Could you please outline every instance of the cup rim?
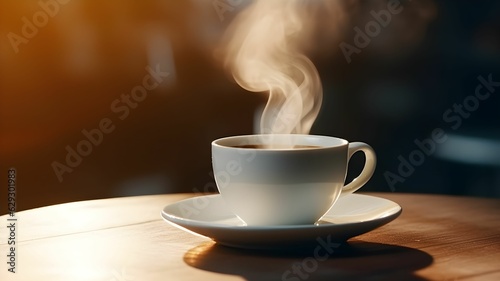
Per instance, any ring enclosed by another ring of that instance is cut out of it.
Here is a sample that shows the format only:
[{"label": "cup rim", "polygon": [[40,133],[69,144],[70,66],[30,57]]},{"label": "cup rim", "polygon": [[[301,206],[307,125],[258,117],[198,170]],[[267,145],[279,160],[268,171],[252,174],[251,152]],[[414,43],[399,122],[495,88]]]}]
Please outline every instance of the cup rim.
[{"label": "cup rim", "polygon": [[[219,138],[211,142],[212,147],[216,147],[228,149],[236,149],[234,150],[243,149],[248,150],[248,149],[260,151],[294,151],[317,150],[342,147],[343,146],[347,146],[349,142],[347,140],[340,138],[331,136],[319,135],[297,134],[254,134],[250,135],[238,135]],[[319,146],[313,148],[307,147],[309,148],[247,148],[235,147],[236,145],[255,144],[265,144],[264,139],[270,137],[275,138],[276,143],[280,143],[279,139],[283,140],[291,138],[297,140],[293,144],[304,145]],[[248,141],[250,139],[253,141]]]}]

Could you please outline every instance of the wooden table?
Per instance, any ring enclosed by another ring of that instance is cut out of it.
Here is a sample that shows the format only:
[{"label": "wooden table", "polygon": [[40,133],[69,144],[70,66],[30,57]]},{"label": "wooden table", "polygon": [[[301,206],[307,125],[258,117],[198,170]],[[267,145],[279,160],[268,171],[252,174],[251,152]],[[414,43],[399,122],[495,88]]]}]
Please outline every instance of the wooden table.
[{"label": "wooden table", "polygon": [[163,221],[160,217],[160,211],[165,205],[194,195],[183,194],[131,197],[77,202],[24,211],[17,214],[17,233],[16,274],[8,272],[7,256],[9,248],[6,228],[8,216],[0,216],[1,226],[0,253],[1,257],[0,280],[72,281],[89,280],[107,281],[158,280],[281,280],[284,272],[302,264],[309,270],[298,275],[287,275],[287,280],[500,280],[500,200],[430,195],[374,193],[379,196],[395,201],[403,207],[403,213],[398,219],[372,232],[353,238],[326,260],[312,262],[313,249],[308,250],[280,252],[246,251],[219,246],[206,238],[187,233]]}]

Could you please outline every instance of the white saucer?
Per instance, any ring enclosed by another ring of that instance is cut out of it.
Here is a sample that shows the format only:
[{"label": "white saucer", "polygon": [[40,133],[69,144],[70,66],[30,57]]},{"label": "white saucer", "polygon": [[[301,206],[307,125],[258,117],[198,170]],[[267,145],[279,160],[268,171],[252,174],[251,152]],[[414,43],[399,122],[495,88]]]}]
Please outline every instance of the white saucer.
[{"label": "white saucer", "polygon": [[402,208],[396,203],[386,199],[367,195],[353,194],[341,197],[322,219],[315,224],[307,225],[248,226],[230,211],[220,195],[212,195],[189,198],[169,205],[162,210],[161,215],[165,220],[186,231],[208,237],[221,244],[241,248],[270,248],[317,243],[318,239],[343,242],[352,237],[368,232],[393,220],[400,215]]}]

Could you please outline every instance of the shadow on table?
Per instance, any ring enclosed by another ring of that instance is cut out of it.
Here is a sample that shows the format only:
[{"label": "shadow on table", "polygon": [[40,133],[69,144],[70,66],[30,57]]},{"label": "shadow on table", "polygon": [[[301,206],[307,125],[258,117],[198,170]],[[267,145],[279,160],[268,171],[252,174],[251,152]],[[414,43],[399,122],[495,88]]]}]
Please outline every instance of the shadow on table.
[{"label": "shadow on table", "polygon": [[392,245],[353,240],[348,243],[342,244],[330,253],[324,248],[317,250],[318,245],[293,249],[266,251],[256,250],[242,250],[224,246],[211,242],[204,243],[188,251],[184,257],[185,263],[193,267],[207,271],[240,276],[250,281],[273,280],[295,281],[306,280],[427,280],[414,274],[415,271],[432,264],[434,258],[425,252],[411,248]]}]

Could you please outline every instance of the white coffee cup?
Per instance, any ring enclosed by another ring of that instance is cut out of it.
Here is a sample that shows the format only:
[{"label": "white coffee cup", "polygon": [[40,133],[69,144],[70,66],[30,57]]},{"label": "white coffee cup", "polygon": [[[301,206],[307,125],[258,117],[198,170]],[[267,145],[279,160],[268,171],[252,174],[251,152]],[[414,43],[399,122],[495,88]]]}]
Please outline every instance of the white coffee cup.
[{"label": "white coffee cup", "polygon": [[[313,224],[319,220],[333,205],[341,195],[353,193],[364,185],[374,173],[376,162],[375,152],[369,145],[359,142],[350,143],[343,139],[328,136],[286,134],[282,135],[247,135],[222,138],[212,142],[212,161],[215,178],[220,194],[231,210],[248,225],[256,226]],[[349,159],[358,151],[364,152],[366,159],[364,167],[360,175],[349,184],[344,185]]]}]

